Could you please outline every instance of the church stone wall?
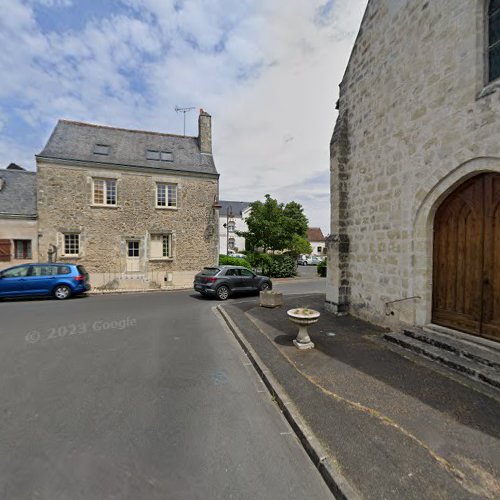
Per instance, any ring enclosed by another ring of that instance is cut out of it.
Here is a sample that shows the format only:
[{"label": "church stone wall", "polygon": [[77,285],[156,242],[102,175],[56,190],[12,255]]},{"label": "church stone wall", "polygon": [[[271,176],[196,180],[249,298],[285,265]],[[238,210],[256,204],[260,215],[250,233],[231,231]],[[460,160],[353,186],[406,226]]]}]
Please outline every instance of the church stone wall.
[{"label": "church stone wall", "polygon": [[484,171],[500,171],[500,85],[485,83],[485,2],[478,0],[451,0],[430,1],[376,0],[370,1],[340,89],[339,114],[331,145],[332,226],[329,241],[329,279],[327,289],[327,302],[332,312],[347,312],[386,326],[405,324],[424,324],[430,321],[432,285],[432,218],[437,207],[444,197],[467,178]]}]

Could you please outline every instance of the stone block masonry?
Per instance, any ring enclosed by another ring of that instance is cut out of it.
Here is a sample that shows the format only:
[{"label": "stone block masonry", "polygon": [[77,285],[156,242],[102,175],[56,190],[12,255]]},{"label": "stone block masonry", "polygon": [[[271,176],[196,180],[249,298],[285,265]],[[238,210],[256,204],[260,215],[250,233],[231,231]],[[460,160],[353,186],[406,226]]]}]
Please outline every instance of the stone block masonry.
[{"label": "stone block masonry", "polygon": [[[340,90],[339,115],[331,143],[331,237],[328,243],[329,251],[327,301],[331,310],[338,313],[348,311],[357,316],[385,326],[396,327],[402,324],[425,324],[431,321],[432,303],[432,275],[433,219],[435,211],[444,198],[470,177],[485,172],[500,172],[500,82],[486,82],[487,49],[485,43],[487,1],[463,0],[458,8],[455,0],[427,1],[370,0]],[[390,307],[386,303],[406,299]]]},{"label": "stone block masonry", "polygon": [[[38,207],[40,242],[39,260],[46,261],[48,244],[55,244],[58,250],[58,260],[84,264],[91,276],[91,282],[101,289],[126,288],[121,281],[126,276],[127,240],[139,240],[139,267],[135,277],[154,286],[173,287],[190,286],[195,273],[205,266],[216,264],[218,256],[218,215],[212,205],[217,196],[218,179],[194,174],[178,174],[174,172],[146,172],[111,168],[65,166],[38,159]],[[92,178],[116,179],[117,191],[117,206],[96,206],[92,204]],[[159,182],[176,184],[178,205],[176,209],[156,208],[156,184]],[[172,258],[154,259],[150,253],[150,237],[154,234],[172,234]],[[63,257],[63,233],[76,233],[80,235],[80,255],[76,257]],[[127,288],[134,287],[129,281]]]}]

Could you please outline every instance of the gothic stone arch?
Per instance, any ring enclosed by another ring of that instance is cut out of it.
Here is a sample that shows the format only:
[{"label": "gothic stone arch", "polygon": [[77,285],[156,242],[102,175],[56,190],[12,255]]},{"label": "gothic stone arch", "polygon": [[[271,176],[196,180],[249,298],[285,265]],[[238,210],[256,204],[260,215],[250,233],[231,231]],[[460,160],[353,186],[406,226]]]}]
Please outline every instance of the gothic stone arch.
[{"label": "gothic stone arch", "polygon": [[500,173],[500,158],[492,157],[480,157],[468,161],[453,170],[432,186],[432,178],[422,188],[428,193],[417,210],[413,230],[413,295],[422,298],[416,302],[416,316],[415,321],[417,325],[424,325],[431,322],[432,314],[432,283],[433,261],[433,225],[435,212],[444,199],[465,181],[481,173],[493,172]]}]

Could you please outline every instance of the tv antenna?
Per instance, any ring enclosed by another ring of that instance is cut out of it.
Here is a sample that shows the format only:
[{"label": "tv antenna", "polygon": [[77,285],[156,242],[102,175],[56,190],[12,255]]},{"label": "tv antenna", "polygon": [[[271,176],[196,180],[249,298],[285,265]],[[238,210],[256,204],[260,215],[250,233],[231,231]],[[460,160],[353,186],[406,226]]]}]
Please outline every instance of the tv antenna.
[{"label": "tv antenna", "polygon": [[191,111],[197,108],[193,107],[187,107],[183,108],[176,105],[174,109],[175,109],[176,112],[181,113],[179,112],[183,113],[184,131],[183,135],[186,136],[186,114]]}]

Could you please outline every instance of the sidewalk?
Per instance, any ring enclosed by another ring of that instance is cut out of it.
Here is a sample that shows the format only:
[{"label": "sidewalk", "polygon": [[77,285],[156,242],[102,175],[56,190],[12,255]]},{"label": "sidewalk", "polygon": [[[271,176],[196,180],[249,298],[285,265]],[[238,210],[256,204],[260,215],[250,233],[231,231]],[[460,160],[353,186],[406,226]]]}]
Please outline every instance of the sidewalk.
[{"label": "sidewalk", "polygon": [[[368,499],[451,499],[500,498],[500,393],[390,345],[382,340],[382,331],[369,324],[350,317],[336,317],[323,310],[324,295],[285,296],[285,307],[273,310],[259,307],[256,300],[233,302],[220,307],[230,319],[234,333],[254,349],[261,371],[270,370],[281,398],[293,402],[307,428],[311,429],[327,456],[323,458],[334,466],[341,491],[349,497],[357,496]],[[286,317],[286,310],[299,306],[307,306],[322,312],[319,323],[308,329],[317,348],[312,351],[298,351],[291,342],[298,330]]]}]

